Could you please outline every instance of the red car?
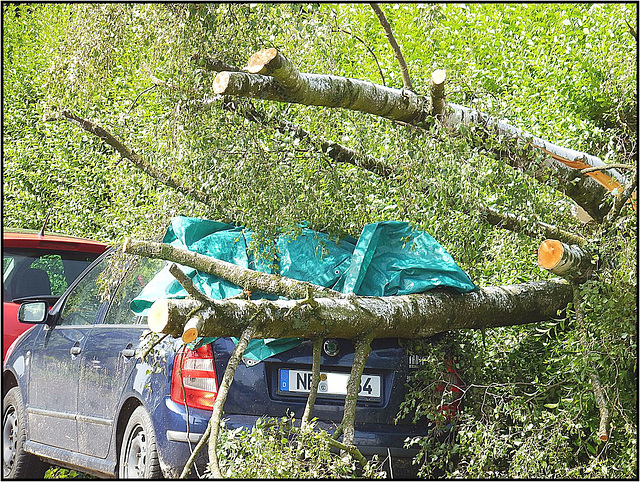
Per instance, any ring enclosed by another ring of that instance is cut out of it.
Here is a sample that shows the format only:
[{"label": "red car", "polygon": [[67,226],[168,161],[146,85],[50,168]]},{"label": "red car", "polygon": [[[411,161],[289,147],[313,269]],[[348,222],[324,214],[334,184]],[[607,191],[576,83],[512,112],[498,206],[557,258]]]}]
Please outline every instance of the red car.
[{"label": "red car", "polygon": [[2,351],[3,361],[9,347],[18,336],[31,326],[17,321],[17,311],[21,301],[32,299],[48,300],[51,307],[57,299],[87,266],[108,248],[106,244],[96,241],[57,234],[43,234],[36,231],[7,228],[3,230],[2,252],[3,256],[3,290]]}]

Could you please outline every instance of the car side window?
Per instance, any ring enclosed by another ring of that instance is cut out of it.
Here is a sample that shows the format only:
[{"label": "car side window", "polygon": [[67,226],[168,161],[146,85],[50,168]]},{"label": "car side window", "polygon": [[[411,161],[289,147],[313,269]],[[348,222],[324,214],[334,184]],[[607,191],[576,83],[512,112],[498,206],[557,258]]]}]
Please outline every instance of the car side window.
[{"label": "car side window", "polygon": [[30,265],[29,269],[35,269],[44,271],[47,275],[49,279],[50,289],[50,294],[54,296],[60,296],[65,292],[68,287],[67,281],[64,275],[64,267],[62,257],[58,254],[45,254],[38,258]]},{"label": "car side window", "polygon": [[103,324],[126,325],[137,325],[146,323],[146,317],[140,316],[134,313],[130,307],[131,301],[139,295],[143,289],[153,278],[157,274],[163,269],[167,262],[163,260],[146,258],[141,258],[129,268],[116,292],[104,321]]},{"label": "car side window", "polygon": [[91,271],[84,276],[72,290],[65,301],[57,326],[80,325],[91,325],[96,323],[106,305],[106,301],[102,299],[102,292],[99,280],[100,275],[108,265],[108,257],[105,257],[102,261],[95,265]]}]

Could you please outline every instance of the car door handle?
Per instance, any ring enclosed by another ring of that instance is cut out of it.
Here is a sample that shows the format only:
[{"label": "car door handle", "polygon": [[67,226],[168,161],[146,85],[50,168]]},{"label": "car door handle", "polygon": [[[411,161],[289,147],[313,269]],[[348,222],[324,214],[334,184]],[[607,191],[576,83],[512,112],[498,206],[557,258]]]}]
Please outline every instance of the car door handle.
[{"label": "car door handle", "polygon": [[80,354],[82,352],[82,348],[78,345],[77,344],[73,346],[72,346],[70,350],[70,354],[75,356]]},{"label": "car door handle", "polygon": [[121,352],[124,357],[129,358],[135,355],[135,349],[131,348],[127,348],[121,351]]}]

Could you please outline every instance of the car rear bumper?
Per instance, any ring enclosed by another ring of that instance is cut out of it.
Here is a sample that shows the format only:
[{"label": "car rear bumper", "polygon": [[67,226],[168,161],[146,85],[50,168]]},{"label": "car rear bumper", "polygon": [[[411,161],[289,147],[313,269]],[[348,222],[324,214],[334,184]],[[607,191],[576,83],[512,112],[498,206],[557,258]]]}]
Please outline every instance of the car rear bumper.
[{"label": "car rear bumper", "polygon": [[[163,412],[153,419],[163,421],[161,428],[155,429],[161,464],[167,477],[178,477],[182,468],[205,431],[211,415],[210,411],[192,408],[187,411],[184,406],[176,403],[166,396],[163,405],[157,408]],[[424,427],[420,433],[419,427],[412,425],[356,424],[354,442],[364,456],[375,455],[407,458],[416,455],[417,449],[404,449],[404,441],[408,437],[424,434]],[[223,418],[227,429],[245,428],[250,429],[260,417],[253,415],[225,414]],[[338,425],[333,422],[316,421],[316,427],[331,433]],[[206,447],[204,447],[197,461],[198,467],[203,470],[207,462]]]}]

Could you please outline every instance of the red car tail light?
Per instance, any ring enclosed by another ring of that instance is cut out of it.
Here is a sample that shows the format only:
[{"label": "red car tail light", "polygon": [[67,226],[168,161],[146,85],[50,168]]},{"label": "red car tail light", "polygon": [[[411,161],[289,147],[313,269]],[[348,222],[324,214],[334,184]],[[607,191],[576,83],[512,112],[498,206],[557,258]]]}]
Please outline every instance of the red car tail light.
[{"label": "red car tail light", "polygon": [[218,391],[218,385],[213,353],[210,345],[204,345],[196,350],[192,350],[185,347],[175,356],[170,391],[171,399],[175,402],[193,408],[211,410]]}]

